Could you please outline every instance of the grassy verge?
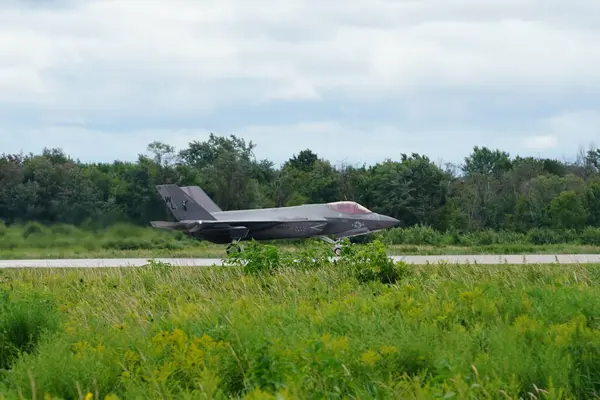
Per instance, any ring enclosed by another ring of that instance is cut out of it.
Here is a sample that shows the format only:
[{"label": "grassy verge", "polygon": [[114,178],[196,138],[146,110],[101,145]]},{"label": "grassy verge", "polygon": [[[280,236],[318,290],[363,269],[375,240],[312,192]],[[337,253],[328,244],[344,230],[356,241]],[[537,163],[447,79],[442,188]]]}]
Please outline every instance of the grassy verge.
[{"label": "grassy verge", "polygon": [[[150,228],[125,225],[118,225],[103,230],[89,231],[66,225],[57,225],[49,227],[34,223],[30,223],[23,226],[6,227],[0,224],[0,259],[112,258],[195,257],[223,257],[225,253],[225,246],[196,240],[179,233]],[[580,254],[600,252],[600,234],[593,227],[582,233],[570,232],[557,232],[541,230],[533,231],[527,235],[503,232],[482,232],[463,235],[457,235],[448,233],[442,234],[425,227],[413,227],[405,229],[396,229],[373,236],[387,244],[389,255],[482,254],[549,254],[553,253]],[[311,241],[280,241],[276,244],[282,251],[297,252],[309,245]]]},{"label": "grassy verge", "polygon": [[33,390],[39,398],[87,398],[101,399],[136,398],[277,398],[377,398],[528,398],[543,399],[592,398],[600,392],[600,265],[457,266],[453,265],[410,266],[389,264],[381,247],[369,245],[363,253],[346,254],[337,265],[325,262],[326,249],[310,249],[301,253],[301,262],[293,265],[273,246],[254,247],[230,268],[177,268],[155,263],[143,268],[86,270],[0,270],[0,369],[0,398],[31,398]]},{"label": "grassy verge", "polygon": [[[67,259],[92,258],[221,258],[226,256],[225,246],[211,245],[200,245],[178,250],[160,249],[114,250],[88,250],[84,248],[37,248],[17,249],[0,251],[0,259]],[[394,245],[388,246],[387,253],[391,255],[429,255],[496,254],[600,254],[600,246],[566,245],[503,245],[462,247],[456,246],[432,246]],[[310,243],[304,245],[297,246],[289,245],[276,245],[280,251],[292,253],[300,251]],[[354,246],[362,247],[358,244]]]},{"label": "grassy verge", "polygon": [[440,255],[481,254],[500,254],[504,255],[513,254],[595,254],[600,253],[600,246],[568,244],[533,245],[529,244],[499,244],[495,245],[469,246],[438,246],[396,245],[387,246],[389,255]]}]

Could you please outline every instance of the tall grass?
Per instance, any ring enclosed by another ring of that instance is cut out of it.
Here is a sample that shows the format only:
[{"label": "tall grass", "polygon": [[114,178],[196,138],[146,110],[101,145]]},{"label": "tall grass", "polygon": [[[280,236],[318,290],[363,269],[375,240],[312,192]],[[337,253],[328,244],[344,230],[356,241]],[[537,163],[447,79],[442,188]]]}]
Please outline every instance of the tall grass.
[{"label": "tall grass", "polygon": [[38,298],[50,301],[22,316],[38,322],[42,313],[52,316],[40,325],[48,327],[28,350],[11,359],[9,370],[0,376],[0,398],[31,398],[34,391],[38,398],[82,398],[89,393],[94,399],[141,398],[335,398],[524,398],[543,399],[592,398],[600,393],[600,265],[535,265],[517,266],[441,265],[413,266],[391,263],[378,242],[347,251],[340,261],[330,261],[324,247],[309,249],[293,258],[274,247],[250,245],[246,253],[231,259],[231,266],[218,268],[179,268],[156,262],[142,268],[63,270],[12,270],[0,272],[0,290],[13,298]]}]

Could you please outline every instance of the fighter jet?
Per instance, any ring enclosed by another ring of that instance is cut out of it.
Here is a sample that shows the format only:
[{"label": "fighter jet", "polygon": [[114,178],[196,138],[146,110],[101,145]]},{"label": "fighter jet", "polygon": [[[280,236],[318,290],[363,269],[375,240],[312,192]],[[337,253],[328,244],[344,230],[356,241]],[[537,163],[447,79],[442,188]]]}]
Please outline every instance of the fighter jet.
[{"label": "fighter jet", "polygon": [[345,238],[364,235],[396,226],[400,221],[394,218],[376,213],[353,201],[341,201],[319,204],[307,204],[298,206],[224,211],[200,188],[196,186],[180,187],[173,184],[155,186],[177,222],[161,221],[151,221],[152,227],[181,231],[192,237],[218,244],[227,244],[227,253],[238,250],[238,243],[247,240],[263,241],[267,240],[309,238],[319,238],[332,244],[334,253],[339,256],[341,252],[340,242]]}]

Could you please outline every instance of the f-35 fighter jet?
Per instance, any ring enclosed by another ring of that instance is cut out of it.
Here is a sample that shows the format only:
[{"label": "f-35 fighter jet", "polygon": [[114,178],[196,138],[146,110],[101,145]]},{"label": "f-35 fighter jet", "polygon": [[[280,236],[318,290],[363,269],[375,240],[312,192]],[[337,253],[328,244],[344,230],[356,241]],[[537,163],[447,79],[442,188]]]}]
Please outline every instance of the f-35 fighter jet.
[{"label": "f-35 fighter jet", "polygon": [[339,243],[343,238],[364,235],[396,226],[400,221],[391,217],[375,213],[355,202],[349,201],[342,201],[323,204],[308,204],[297,206],[273,208],[222,211],[201,188],[196,186],[182,187],[170,184],[156,186],[159,193],[178,222],[152,221],[151,225],[156,228],[169,229],[181,231],[193,237],[219,244],[228,244],[227,252],[230,253],[240,241],[253,239],[258,241],[269,240],[318,237],[333,244],[335,254],[339,255],[341,251]]}]

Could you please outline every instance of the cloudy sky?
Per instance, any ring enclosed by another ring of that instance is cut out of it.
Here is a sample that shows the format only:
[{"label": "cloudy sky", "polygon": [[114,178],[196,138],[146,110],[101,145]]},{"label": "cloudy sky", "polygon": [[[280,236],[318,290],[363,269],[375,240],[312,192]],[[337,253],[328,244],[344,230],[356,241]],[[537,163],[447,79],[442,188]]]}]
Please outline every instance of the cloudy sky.
[{"label": "cloudy sky", "polygon": [[61,147],[74,157],[86,161],[134,160],[155,139],[183,149],[191,140],[205,140],[209,133],[238,135],[257,144],[256,155],[279,163],[305,147],[334,162],[371,163],[417,151],[436,160],[461,161],[475,145],[505,149],[512,154],[573,158],[580,147],[600,143],[600,3],[596,0],[277,0],[196,0],[192,1],[166,0],[1,0],[0,13],[0,152],[39,152],[44,147]]}]

